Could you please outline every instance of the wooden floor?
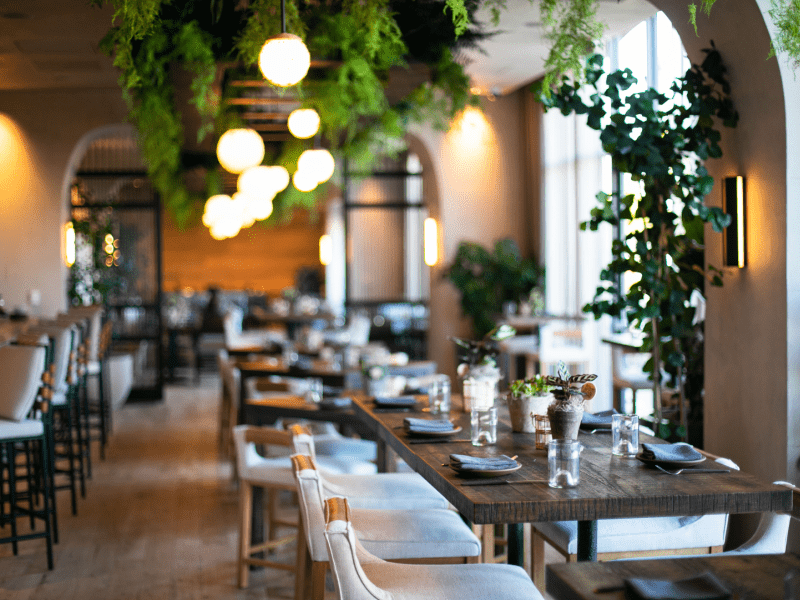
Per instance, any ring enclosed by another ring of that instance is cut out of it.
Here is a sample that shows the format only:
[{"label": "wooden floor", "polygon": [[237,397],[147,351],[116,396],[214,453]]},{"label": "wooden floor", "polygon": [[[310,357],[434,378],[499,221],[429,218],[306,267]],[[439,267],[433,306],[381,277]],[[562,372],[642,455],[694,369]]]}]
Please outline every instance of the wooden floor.
[{"label": "wooden floor", "polygon": [[[293,574],[284,571],[266,570],[252,574],[249,590],[239,590],[235,584],[237,492],[230,481],[230,468],[217,459],[216,431],[219,384],[215,378],[206,378],[198,388],[168,387],[164,403],[127,405],[115,413],[114,429],[105,462],[95,459],[93,479],[89,483],[86,498],[79,502],[77,518],[69,513],[68,494],[60,492],[59,507],[61,542],[55,546],[55,569],[47,572],[44,542],[37,540],[21,543],[18,557],[12,556],[10,544],[0,545],[0,600],[56,599],[63,600],[205,599],[290,598],[293,592]],[[286,561],[294,561],[293,547],[285,552]]]}]

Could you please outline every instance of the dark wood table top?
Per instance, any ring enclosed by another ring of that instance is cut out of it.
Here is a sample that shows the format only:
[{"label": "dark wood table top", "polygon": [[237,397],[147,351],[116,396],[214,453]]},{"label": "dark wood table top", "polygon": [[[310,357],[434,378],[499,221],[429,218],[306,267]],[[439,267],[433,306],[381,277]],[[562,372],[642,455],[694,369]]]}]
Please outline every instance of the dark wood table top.
[{"label": "dark wood table top", "polygon": [[[611,456],[611,434],[580,434],[580,440],[585,447],[581,457],[581,477],[579,486],[569,489],[554,489],[543,483],[500,485],[460,486],[464,479],[447,466],[450,453],[464,453],[479,456],[517,455],[522,468],[504,478],[510,481],[548,478],[546,451],[535,449],[534,434],[512,433],[506,407],[499,407],[498,441],[496,445],[477,448],[468,442],[428,443],[412,443],[401,427],[405,416],[425,417],[424,412],[375,412],[373,403],[362,397],[354,400],[355,413],[389,446],[451,502],[466,518],[475,523],[515,523],[568,520],[589,521],[610,518],[786,511],[792,508],[792,492],[787,488],[763,482],[746,473],[738,472],[672,476],[650,468],[637,460]],[[455,439],[469,439],[469,414],[451,413],[452,421],[463,428]],[[643,435],[643,441],[658,441]]]},{"label": "dark wood table top", "polygon": [[593,562],[547,565],[546,591],[557,600],[622,600],[626,598],[624,591],[596,593],[596,589],[620,587],[626,578],[647,578],[671,580],[680,580],[711,572],[733,594],[733,598],[744,600],[778,600],[784,597],[784,578],[791,570],[800,570],[800,556],[793,554],[781,555],[709,556],[675,559]]},{"label": "dark wood table top", "polygon": [[242,380],[251,377],[255,377],[275,375],[289,377],[311,377],[323,379],[323,384],[338,387],[344,387],[348,374],[352,371],[334,368],[320,361],[312,361],[310,368],[303,368],[296,366],[285,366],[280,359],[272,358],[252,361],[248,360],[237,360],[236,365],[240,371]]}]

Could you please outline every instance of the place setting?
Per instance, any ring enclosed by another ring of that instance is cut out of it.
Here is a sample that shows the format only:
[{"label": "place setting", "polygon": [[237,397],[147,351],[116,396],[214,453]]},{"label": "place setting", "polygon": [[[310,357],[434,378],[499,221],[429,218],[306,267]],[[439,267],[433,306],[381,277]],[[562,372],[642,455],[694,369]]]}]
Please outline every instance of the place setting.
[{"label": "place setting", "polygon": [[687,443],[663,444],[652,444],[646,443],[642,445],[642,450],[636,456],[637,460],[653,468],[668,474],[674,475],[698,473],[729,473],[730,469],[714,468],[697,468],[696,466],[706,462],[706,457]]},{"label": "place setting", "polygon": [[416,409],[418,405],[417,397],[413,395],[404,395],[402,396],[376,396],[373,398],[374,410],[377,412],[396,412],[411,411]]}]

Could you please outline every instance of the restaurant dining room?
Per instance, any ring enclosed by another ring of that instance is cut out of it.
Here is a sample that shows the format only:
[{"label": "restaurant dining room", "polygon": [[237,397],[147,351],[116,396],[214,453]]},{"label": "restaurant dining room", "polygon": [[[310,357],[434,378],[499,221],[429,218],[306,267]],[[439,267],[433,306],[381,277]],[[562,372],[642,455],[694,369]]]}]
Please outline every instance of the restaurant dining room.
[{"label": "restaurant dining room", "polygon": [[540,600],[800,600],[800,266],[800,12],[790,0],[654,0],[49,0],[28,3],[0,0],[0,565],[0,600],[97,597],[110,600],[208,598]]}]

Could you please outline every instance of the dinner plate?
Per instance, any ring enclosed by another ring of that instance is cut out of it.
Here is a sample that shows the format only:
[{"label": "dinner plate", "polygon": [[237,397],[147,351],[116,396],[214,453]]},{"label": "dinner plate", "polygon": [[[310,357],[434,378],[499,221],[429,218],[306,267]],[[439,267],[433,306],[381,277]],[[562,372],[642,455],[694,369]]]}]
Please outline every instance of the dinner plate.
[{"label": "dinner plate", "polygon": [[466,469],[458,468],[450,464],[450,468],[460,475],[464,475],[488,477],[507,475],[520,469],[522,465],[517,462],[517,466],[509,469],[492,470]]},{"label": "dinner plate", "polygon": [[703,457],[699,459],[691,460],[674,461],[645,458],[640,452],[635,458],[648,465],[659,465],[664,467],[679,468],[685,466],[697,465],[705,461],[707,457]]},{"label": "dinner plate", "polygon": [[451,430],[443,431],[413,431],[405,430],[409,436],[418,437],[446,437],[462,431],[462,427],[458,426]]}]

